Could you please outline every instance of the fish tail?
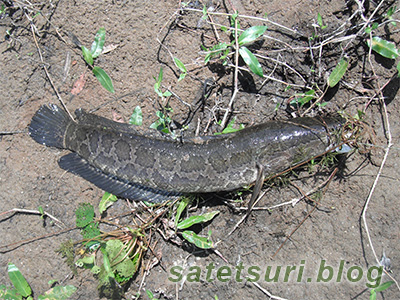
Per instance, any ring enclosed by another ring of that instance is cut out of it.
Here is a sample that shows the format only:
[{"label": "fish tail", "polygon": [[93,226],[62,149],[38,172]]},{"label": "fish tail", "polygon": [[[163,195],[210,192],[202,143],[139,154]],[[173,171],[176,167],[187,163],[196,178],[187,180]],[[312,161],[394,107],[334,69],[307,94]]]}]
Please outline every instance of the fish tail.
[{"label": "fish tail", "polygon": [[54,147],[61,148],[65,148],[64,139],[65,133],[69,124],[73,121],[69,115],[62,109],[56,105],[52,104],[48,106],[44,105],[37,111],[33,117],[29,126],[29,135],[37,142],[44,145]]}]

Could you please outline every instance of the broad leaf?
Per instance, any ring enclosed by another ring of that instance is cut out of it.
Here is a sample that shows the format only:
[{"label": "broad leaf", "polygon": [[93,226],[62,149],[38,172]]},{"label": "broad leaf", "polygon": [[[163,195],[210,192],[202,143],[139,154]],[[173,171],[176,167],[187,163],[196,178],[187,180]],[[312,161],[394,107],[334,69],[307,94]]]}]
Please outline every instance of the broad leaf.
[{"label": "broad leaf", "polygon": [[235,118],[234,117],[222,132],[218,132],[214,133],[214,135],[218,135],[231,133],[239,131],[243,129],[244,129],[244,125],[242,124],[239,125],[239,128],[235,128],[233,127],[235,122]]},{"label": "broad leaf", "polygon": [[371,40],[368,40],[368,44],[374,51],[387,58],[394,59],[400,54],[396,47],[396,45],[392,42],[390,42],[379,37],[373,37],[371,43]]},{"label": "broad leaf", "polygon": [[253,73],[261,77],[263,77],[263,71],[261,66],[259,62],[252,52],[245,47],[241,47],[239,50],[239,53],[246,64],[250,69]]},{"label": "broad leaf", "polygon": [[99,67],[95,66],[94,68],[93,66],[93,72],[96,77],[102,86],[108,91],[112,93],[116,93],[115,92],[111,79],[105,71]]},{"label": "broad leaf", "polygon": [[254,26],[247,29],[239,36],[238,40],[239,46],[252,42],[262,35],[263,35],[267,28],[267,26]]},{"label": "broad leaf", "polygon": [[32,291],[28,283],[22,274],[17,267],[13,263],[9,263],[8,266],[8,273],[10,280],[16,289],[19,294],[24,297],[29,297],[27,296],[31,295]]},{"label": "broad leaf", "polygon": [[199,236],[195,233],[192,231],[183,231],[182,234],[183,238],[184,238],[191,243],[195,245],[199,248],[204,249],[209,249],[214,247],[213,243],[208,238]]},{"label": "broad leaf", "polygon": [[98,57],[101,53],[102,52],[105,40],[105,30],[102,26],[102,28],[100,28],[96,34],[95,38],[91,46],[91,53],[93,58],[94,58]]},{"label": "broad leaf", "polygon": [[219,212],[220,211],[211,211],[213,212],[206,213],[202,215],[194,216],[188,218],[178,223],[177,228],[180,229],[185,229],[190,227],[194,225],[195,224],[204,223],[209,221],[215,217]]},{"label": "broad leaf", "polygon": [[335,86],[337,86],[336,85],[344,75],[347,69],[348,65],[348,63],[346,59],[344,58],[342,58],[334,69],[330,75],[328,79],[328,84],[331,88]]},{"label": "broad leaf", "polygon": [[142,111],[140,107],[141,106],[136,106],[130,118],[129,123],[135,125],[140,126],[142,125],[143,117]]},{"label": "broad leaf", "polygon": [[0,299],[15,300],[22,300],[22,297],[15,288],[8,288],[4,285],[0,285]]},{"label": "broad leaf", "polygon": [[99,211],[101,215],[108,207],[109,207],[115,202],[117,201],[117,197],[114,195],[108,192],[105,192],[99,204]]},{"label": "broad leaf", "polygon": [[89,203],[80,203],[78,208],[77,208],[75,212],[76,218],[76,226],[80,228],[82,228],[86,226],[93,221],[95,215],[93,206]]}]

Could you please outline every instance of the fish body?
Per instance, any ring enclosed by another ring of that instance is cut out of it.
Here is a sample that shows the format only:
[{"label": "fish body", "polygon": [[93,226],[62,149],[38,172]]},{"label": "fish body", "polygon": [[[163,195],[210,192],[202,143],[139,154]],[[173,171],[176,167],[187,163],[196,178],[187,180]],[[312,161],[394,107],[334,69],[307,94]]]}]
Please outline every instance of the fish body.
[{"label": "fish body", "polygon": [[335,118],[297,118],[287,121],[271,121],[244,129],[237,132],[223,135],[188,138],[180,141],[155,135],[145,135],[138,133],[133,125],[119,123],[77,109],[75,122],[64,110],[55,105],[41,106],[34,116],[29,127],[29,133],[34,140],[42,144],[63,149],[68,149],[73,152],[62,157],[59,162],[60,167],[73,173],[77,174],[101,188],[116,195],[136,200],[145,200],[153,202],[162,202],[182,194],[193,193],[204,193],[235,190],[256,181],[258,169],[261,165],[266,176],[280,172],[289,167],[323,153],[338,142],[337,134],[332,134],[340,127],[342,120]]}]

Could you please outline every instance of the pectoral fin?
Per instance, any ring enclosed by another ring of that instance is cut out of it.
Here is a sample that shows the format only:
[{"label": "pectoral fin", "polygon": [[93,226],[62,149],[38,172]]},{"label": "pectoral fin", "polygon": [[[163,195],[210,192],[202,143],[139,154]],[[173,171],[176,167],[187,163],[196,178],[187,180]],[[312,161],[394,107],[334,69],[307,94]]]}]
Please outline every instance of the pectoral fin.
[{"label": "pectoral fin", "polygon": [[255,203],[255,202],[259,195],[265,179],[265,175],[264,166],[260,165],[262,164],[257,164],[257,168],[258,172],[257,173],[257,177],[253,191],[251,198],[248,204],[248,209],[246,215],[246,219],[247,219],[251,212]]}]

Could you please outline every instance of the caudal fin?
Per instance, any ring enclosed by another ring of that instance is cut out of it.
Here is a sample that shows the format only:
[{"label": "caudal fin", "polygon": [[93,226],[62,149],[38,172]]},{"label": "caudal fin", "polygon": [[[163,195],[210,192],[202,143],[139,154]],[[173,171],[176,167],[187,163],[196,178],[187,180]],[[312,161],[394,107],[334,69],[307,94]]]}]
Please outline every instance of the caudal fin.
[{"label": "caudal fin", "polygon": [[62,109],[56,105],[51,104],[48,106],[44,105],[37,111],[33,117],[29,126],[29,135],[37,142],[44,145],[54,147],[60,148],[64,148],[64,137],[68,124],[73,121],[68,114]]}]

